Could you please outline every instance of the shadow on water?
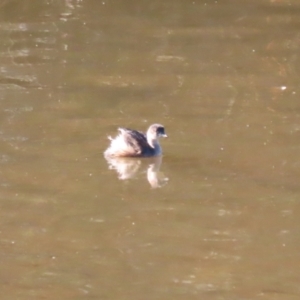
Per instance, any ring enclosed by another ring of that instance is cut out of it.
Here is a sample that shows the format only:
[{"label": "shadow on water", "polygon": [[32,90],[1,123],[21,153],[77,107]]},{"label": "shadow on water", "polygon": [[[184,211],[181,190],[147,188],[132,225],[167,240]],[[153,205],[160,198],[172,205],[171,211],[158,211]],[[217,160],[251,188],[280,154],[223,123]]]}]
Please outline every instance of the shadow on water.
[{"label": "shadow on water", "polygon": [[[168,182],[168,178],[164,174],[160,172],[160,168],[162,163],[162,158],[160,155],[159,157],[139,159],[137,158],[106,158],[110,169],[112,169],[116,171],[120,180],[126,180],[131,179],[137,176],[139,171],[145,174],[146,172],[146,177],[149,183],[152,188],[156,188],[163,187]],[[142,171],[139,169],[142,168]]]}]

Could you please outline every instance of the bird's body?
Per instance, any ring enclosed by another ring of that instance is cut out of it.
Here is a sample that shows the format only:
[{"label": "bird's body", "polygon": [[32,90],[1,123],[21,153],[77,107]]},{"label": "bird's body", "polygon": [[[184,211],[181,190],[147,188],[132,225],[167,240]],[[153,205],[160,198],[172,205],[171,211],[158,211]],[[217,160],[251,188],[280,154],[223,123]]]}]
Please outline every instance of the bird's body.
[{"label": "bird's body", "polygon": [[158,156],[162,154],[162,151],[159,142],[159,137],[166,137],[165,131],[163,126],[159,124],[152,124],[148,129],[146,134],[139,131],[126,128],[118,128],[119,134],[114,138],[110,138],[111,142],[110,146],[108,148],[103,154],[107,157],[147,157]]}]

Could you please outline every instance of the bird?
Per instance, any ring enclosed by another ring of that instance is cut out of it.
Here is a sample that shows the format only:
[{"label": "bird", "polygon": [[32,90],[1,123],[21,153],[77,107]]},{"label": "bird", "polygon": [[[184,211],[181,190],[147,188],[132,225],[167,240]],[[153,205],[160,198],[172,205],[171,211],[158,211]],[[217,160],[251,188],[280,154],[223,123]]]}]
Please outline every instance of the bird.
[{"label": "bird", "polygon": [[109,147],[104,151],[104,156],[108,158],[119,157],[151,157],[158,156],[162,155],[162,150],[159,141],[159,137],[167,137],[164,126],[156,123],[149,126],[146,134],[142,132],[135,130],[127,128],[118,128],[119,134],[115,138],[109,137],[110,143]]}]

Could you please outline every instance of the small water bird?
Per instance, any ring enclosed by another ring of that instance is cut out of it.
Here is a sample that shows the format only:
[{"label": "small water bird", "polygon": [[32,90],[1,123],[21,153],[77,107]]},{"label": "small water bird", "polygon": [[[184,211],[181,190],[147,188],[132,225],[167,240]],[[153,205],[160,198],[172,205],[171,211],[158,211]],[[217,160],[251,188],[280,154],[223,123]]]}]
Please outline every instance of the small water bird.
[{"label": "small water bird", "polygon": [[165,130],[163,125],[159,124],[152,124],[147,130],[146,134],[142,133],[142,132],[126,128],[118,128],[119,134],[114,138],[109,137],[111,142],[109,147],[104,153],[104,157],[149,157],[158,156],[162,154],[162,150],[159,141],[159,137],[167,137]]}]

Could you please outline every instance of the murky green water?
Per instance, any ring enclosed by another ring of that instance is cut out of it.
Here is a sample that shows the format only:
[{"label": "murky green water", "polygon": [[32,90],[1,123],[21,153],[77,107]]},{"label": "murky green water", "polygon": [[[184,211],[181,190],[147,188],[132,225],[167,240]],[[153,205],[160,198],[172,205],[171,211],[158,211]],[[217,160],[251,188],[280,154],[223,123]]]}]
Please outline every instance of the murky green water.
[{"label": "murky green water", "polygon": [[[1,248],[0,295],[6,299],[224,299],[298,299],[300,295],[299,247],[300,179],[299,46],[299,28],[300,6],[297,1],[131,1],[7,1],[0,3],[0,220],[0,242]],[[164,152],[162,160],[142,159],[107,162],[102,154],[109,142],[106,136],[116,134],[118,125],[144,130],[154,121],[164,124],[169,137],[161,142]]]}]

